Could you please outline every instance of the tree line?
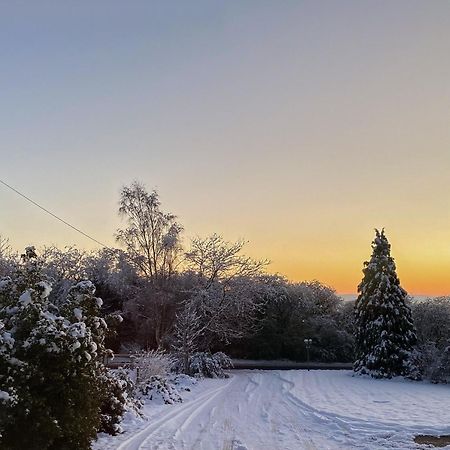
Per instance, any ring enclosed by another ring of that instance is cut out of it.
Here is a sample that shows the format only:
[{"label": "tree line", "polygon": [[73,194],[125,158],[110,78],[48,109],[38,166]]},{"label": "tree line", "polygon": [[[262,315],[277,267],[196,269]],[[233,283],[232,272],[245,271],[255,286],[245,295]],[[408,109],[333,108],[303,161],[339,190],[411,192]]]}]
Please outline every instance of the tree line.
[{"label": "tree line", "polygon": [[[305,338],[312,339],[311,358],[316,361],[333,362],[353,362],[362,347],[358,327],[364,329],[367,325],[355,319],[354,304],[339,297],[333,288],[316,281],[292,282],[281,275],[267,274],[268,260],[256,260],[244,255],[246,241],[228,242],[218,234],[195,238],[183,246],[183,227],[176,216],[163,210],[158,192],[148,191],[142,183],[135,182],[121,189],[118,212],[125,224],[115,235],[119,248],[104,248],[98,251],[88,252],[75,247],[57,248],[53,246],[42,248],[40,255],[43,271],[53,282],[52,301],[63,298],[74,283],[88,279],[96,286],[96,295],[103,300],[102,315],[116,314],[124,318],[107,340],[108,346],[117,352],[135,352],[141,349],[159,349],[182,352],[186,361],[194,351],[225,352],[234,357],[261,359],[289,359],[303,362],[306,358]],[[424,302],[414,302],[404,293],[405,310],[399,314],[402,318],[412,308],[413,329],[417,329],[418,344],[429,353],[443,351],[450,336],[450,304],[448,298],[430,299]],[[19,258],[3,238],[0,242],[0,276],[7,276],[19,264]],[[380,269],[368,263],[364,273]],[[374,239],[384,243],[384,232]],[[427,319],[437,316],[432,322]]]},{"label": "tree line", "polygon": [[[193,239],[183,248],[183,228],[175,215],[164,211],[157,191],[148,192],[142,184],[136,182],[121,189],[118,212],[124,221],[124,227],[118,230],[115,236],[119,248],[105,248],[91,253],[75,247],[56,248],[52,246],[41,249],[39,255],[45,274],[53,280],[52,301],[64,297],[74,282],[89,279],[96,287],[96,295],[103,299],[102,314],[120,314],[124,319],[118,326],[114,337],[108,337],[108,345],[116,351],[134,352],[140,349],[163,349],[169,351],[182,348],[189,355],[195,351],[217,352],[224,351],[236,357],[304,360],[306,355],[303,339],[313,338],[312,358],[325,361],[351,361],[353,342],[351,323],[351,307],[338,296],[333,289],[317,281],[294,283],[279,275],[268,274],[266,270],[269,262],[265,259],[257,260],[245,255],[245,241],[228,242],[218,234]],[[0,249],[0,275],[7,276],[20,262],[18,256],[3,242],[3,250]]]}]

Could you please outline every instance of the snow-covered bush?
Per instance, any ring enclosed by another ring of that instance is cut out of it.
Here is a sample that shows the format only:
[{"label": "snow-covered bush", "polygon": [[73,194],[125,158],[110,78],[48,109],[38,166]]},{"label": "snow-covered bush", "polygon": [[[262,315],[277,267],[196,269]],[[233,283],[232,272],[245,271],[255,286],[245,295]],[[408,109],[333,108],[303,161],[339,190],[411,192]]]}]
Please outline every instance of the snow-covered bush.
[{"label": "snow-covered bush", "polygon": [[429,298],[424,301],[417,301],[412,304],[412,311],[414,322],[417,332],[418,341],[419,345],[425,345],[433,342],[437,348],[442,349],[448,346],[448,342],[450,339],[450,297],[438,297],[436,298]]},{"label": "snow-covered bush", "polygon": [[136,392],[136,384],[131,378],[128,370],[124,368],[118,368],[120,369],[110,370],[104,375],[100,381],[103,386],[102,393],[103,395],[101,407],[101,420],[100,427],[98,431],[114,435],[119,433],[123,430],[120,425],[121,419],[125,412],[130,411],[136,416],[141,416],[140,410],[143,406]]},{"label": "snow-covered bush", "polygon": [[154,376],[166,376],[171,370],[174,364],[174,360],[172,356],[159,350],[152,350],[148,351],[142,351],[133,357],[133,364],[137,372],[137,384],[145,383],[150,380]]},{"label": "snow-covered bush", "polygon": [[231,359],[223,353],[219,352],[212,354],[205,352],[197,352],[193,354],[190,363],[190,373],[196,377],[205,378],[227,378],[228,376],[223,369],[233,368]]},{"label": "snow-covered bush", "polygon": [[[72,287],[64,300],[57,306],[50,302],[51,281],[42,274],[40,261],[33,248],[29,247],[23,256],[23,263],[11,277],[0,281],[0,384],[5,405],[1,410],[0,432],[2,436],[2,449],[9,450],[23,449],[56,450],[89,449],[91,440],[95,437],[102,421],[101,408],[104,398],[110,395],[112,386],[105,378],[106,370],[101,360],[106,353],[104,341],[107,324],[98,316],[101,300],[95,297],[95,288],[90,281],[81,282]],[[118,406],[111,412],[112,422],[117,421],[113,416],[122,414]]]},{"label": "snow-covered bush", "polygon": [[182,398],[178,390],[175,386],[166,376],[156,375],[151,377],[145,384],[140,382],[140,389],[141,395],[149,400],[154,401],[158,403],[171,404],[179,402],[182,402]]},{"label": "snow-covered bush", "polygon": [[185,391],[190,392],[193,386],[194,386],[198,383],[197,379],[194,378],[186,374],[182,373],[177,373],[179,374],[173,374],[169,377],[169,381],[180,391]]},{"label": "snow-covered bush", "polygon": [[430,381],[434,383],[450,383],[450,345],[442,349],[436,346],[433,342],[428,342],[430,343],[423,344],[416,347],[413,353],[413,361],[416,367],[417,367],[422,378]]},{"label": "snow-covered bush", "polygon": [[133,357],[133,365],[136,371],[136,377],[137,395],[153,401],[169,404],[183,401],[177,389],[170,380],[170,373],[174,365],[175,360],[172,356],[159,350],[152,350],[150,351],[144,351]]}]

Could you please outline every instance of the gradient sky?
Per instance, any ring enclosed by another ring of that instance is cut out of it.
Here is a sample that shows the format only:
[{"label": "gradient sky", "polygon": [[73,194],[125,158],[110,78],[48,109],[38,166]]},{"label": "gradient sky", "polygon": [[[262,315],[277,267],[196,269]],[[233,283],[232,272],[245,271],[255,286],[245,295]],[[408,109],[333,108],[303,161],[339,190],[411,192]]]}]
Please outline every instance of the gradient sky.
[{"label": "gradient sky", "polygon": [[[159,190],[164,207],[179,216],[186,229],[185,238],[217,232],[228,239],[247,238],[249,255],[272,259],[271,271],[281,272],[293,280],[318,279],[335,287],[340,292],[356,292],[363,261],[369,257],[374,227],[385,227],[404,287],[414,294],[450,294],[450,2],[445,0],[347,1],[110,1],[6,1],[0,3],[0,178],[103,242],[114,246],[113,232],[121,224],[116,214],[119,188],[135,179]],[[0,186],[0,231],[18,249],[27,244],[75,244],[88,249],[95,245]]]}]

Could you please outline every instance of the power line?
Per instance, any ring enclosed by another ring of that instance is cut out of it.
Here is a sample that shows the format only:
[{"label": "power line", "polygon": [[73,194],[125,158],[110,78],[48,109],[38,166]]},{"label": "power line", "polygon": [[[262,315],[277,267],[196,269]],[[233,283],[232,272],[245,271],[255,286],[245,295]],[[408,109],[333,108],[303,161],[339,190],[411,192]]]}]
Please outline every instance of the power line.
[{"label": "power line", "polygon": [[2,184],[31,203],[33,204],[45,212],[61,222],[89,239],[102,246],[108,248],[108,246],[99,241],[66,221],[50,211],[33,200],[27,196],[5,182],[0,179],[0,183]]}]

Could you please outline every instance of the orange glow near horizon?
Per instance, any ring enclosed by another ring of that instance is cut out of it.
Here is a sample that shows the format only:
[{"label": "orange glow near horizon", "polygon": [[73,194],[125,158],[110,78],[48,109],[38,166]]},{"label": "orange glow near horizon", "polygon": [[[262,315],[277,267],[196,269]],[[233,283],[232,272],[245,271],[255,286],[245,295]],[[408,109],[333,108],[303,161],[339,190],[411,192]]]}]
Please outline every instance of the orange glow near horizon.
[{"label": "orange glow near horizon", "polygon": [[[285,253],[278,254],[274,252],[272,258],[272,262],[269,268],[270,272],[283,274],[290,280],[299,281],[316,279],[334,288],[339,294],[355,294],[363,276],[362,270],[364,261],[369,259],[372,251],[370,245],[374,235],[367,232],[367,238],[364,243],[360,239],[351,246],[347,242],[342,246],[337,243],[334,248],[311,250],[304,255],[291,256],[287,261]],[[393,242],[391,240],[391,253],[395,260],[398,274],[402,287],[411,295],[422,295],[437,296],[450,295],[450,251],[448,247],[441,245],[439,240],[429,238],[423,241],[423,246],[418,245],[420,237],[414,245],[414,237],[407,238],[400,236]],[[450,235],[447,240],[450,244]],[[388,240],[390,237],[387,231]],[[281,262],[284,257],[285,261]]]},{"label": "orange glow near horizon", "polygon": [[[260,233],[245,246],[244,253],[256,259],[268,258],[271,262],[267,268],[268,273],[277,273],[294,282],[317,280],[326,284],[333,288],[340,294],[355,294],[363,276],[362,271],[364,261],[369,260],[371,253],[371,241],[375,234],[370,229],[364,234],[355,235],[353,242],[349,237],[341,242],[338,238],[334,241],[326,239],[321,246],[314,240],[299,239],[289,247],[284,240],[279,237],[271,242],[264,243]],[[395,260],[402,287],[411,295],[426,295],[433,296],[450,295],[450,249],[440,244],[441,237],[430,238],[401,235],[392,239],[388,229],[386,233],[391,245],[391,253]],[[33,240],[31,232],[28,239],[12,239],[11,242],[17,250],[31,244],[38,246],[55,244],[61,247],[73,243],[80,248],[91,249],[99,248],[82,237],[75,236],[74,240],[67,242],[66,231],[51,218],[39,217],[53,229],[53,240],[42,239],[42,234],[36,233]],[[117,246],[112,237],[97,235],[105,242],[112,246]],[[239,234],[229,235],[222,233],[225,239],[232,241],[241,237]],[[198,235],[205,236],[213,231],[208,229]],[[116,219],[111,222],[116,227],[120,226],[120,222]],[[189,236],[186,236],[184,244],[188,246]],[[222,230],[216,229],[219,234]],[[447,239],[450,243],[450,234]],[[417,244],[423,242],[422,246]]]},{"label": "orange glow near horizon", "polygon": [[[103,2],[91,2],[89,9],[74,1],[69,9],[61,2],[3,2],[0,37],[7,50],[2,54],[1,163],[0,178],[99,241],[115,247],[114,232],[122,225],[116,214],[120,188],[136,179],[159,191],[163,210],[177,215],[185,230],[186,247],[190,237],[220,233],[228,241],[247,238],[246,255],[272,260],[269,272],[278,272],[295,281],[318,279],[342,293],[355,293],[362,276],[363,262],[370,257],[373,228],[385,227],[402,285],[410,294],[450,295],[450,2],[426,2],[422,0],[374,1],[365,0],[274,2],[151,2],[139,0],[105,8]],[[28,244],[94,248],[94,244],[0,185],[0,235],[7,237],[18,251]]]}]

